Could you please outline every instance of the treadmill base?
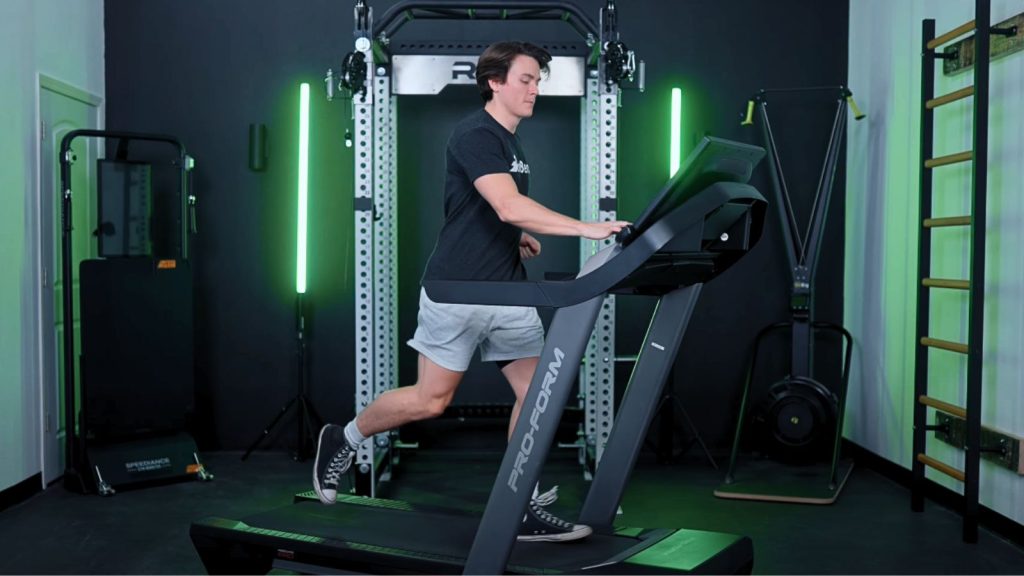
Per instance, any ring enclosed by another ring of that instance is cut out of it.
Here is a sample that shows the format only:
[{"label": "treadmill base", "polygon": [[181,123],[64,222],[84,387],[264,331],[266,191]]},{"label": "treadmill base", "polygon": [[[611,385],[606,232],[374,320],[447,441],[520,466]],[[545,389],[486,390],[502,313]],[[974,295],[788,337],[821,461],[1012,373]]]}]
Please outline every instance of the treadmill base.
[{"label": "treadmill base", "polygon": [[[480,518],[474,514],[396,501],[339,495],[339,505],[327,507],[299,495],[294,504],[238,520],[211,517],[194,522],[189,533],[208,574],[266,573],[275,568],[302,572],[427,573],[461,573]],[[753,562],[753,547],[749,538],[737,535],[681,529],[617,528],[614,534],[595,534],[581,541],[561,543],[516,543],[507,567],[509,573],[527,574],[552,573],[608,574],[750,574]]]}]

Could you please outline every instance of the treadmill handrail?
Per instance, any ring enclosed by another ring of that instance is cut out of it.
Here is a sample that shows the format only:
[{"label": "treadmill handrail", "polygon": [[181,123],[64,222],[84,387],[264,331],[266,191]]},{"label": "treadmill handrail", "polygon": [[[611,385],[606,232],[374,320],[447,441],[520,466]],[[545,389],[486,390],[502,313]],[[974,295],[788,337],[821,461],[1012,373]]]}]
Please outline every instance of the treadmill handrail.
[{"label": "treadmill handrail", "polygon": [[[710,185],[649,227],[624,248],[620,243],[610,246],[617,251],[610,255],[607,262],[593,270],[572,280],[544,281],[531,281],[427,280],[422,283],[429,298],[435,302],[467,304],[546,307],[558,308],[574,305],[609,291],[643,265],[676,237],[696,224],[702,223],[705,217],[720,206],[730,201],[744,200],[765,202],[760,193],[750,185],[733,182],[717,182]],[[692,246],[693,253],[700,252],[700,246]],[[591,258],[603,255],[603,251]]]}]

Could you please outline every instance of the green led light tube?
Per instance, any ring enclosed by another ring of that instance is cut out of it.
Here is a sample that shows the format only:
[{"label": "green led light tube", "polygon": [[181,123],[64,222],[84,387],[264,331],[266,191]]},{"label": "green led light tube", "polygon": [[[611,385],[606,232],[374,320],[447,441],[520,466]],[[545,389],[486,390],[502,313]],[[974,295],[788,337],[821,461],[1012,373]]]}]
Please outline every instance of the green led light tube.
[{"label": "green led light tube", "polygon": [[670,157],[669,161],[670,167],[670,177],[674,176],[680,167],[681,159],[681,88],[672,88],[671,95]]},{"label": "green led light tube", "polygon": [[296,289],[297,293],[302,294],[306,293],[306,273],[308,174],[309,130],[309,83],[302,83],[300,87],[299,136],[298,171],[298,211]]}]

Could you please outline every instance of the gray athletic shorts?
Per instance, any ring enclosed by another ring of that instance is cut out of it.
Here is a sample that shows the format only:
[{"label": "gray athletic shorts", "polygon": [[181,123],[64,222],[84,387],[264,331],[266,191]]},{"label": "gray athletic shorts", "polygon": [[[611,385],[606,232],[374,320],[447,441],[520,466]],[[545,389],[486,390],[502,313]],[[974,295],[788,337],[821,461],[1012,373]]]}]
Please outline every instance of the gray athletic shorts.
[{"label": "gray athletic shorts", "polygon": [[481,360],[485,362],[507,361],[539,356],[543,348],[543,326],[535,309],[531,307],[476,305],[437,303],[430,299],[421,287],[417,328],[413,338],[407,344],[438,365],[451,371],[466,372],[474,352],[479,347]]}]

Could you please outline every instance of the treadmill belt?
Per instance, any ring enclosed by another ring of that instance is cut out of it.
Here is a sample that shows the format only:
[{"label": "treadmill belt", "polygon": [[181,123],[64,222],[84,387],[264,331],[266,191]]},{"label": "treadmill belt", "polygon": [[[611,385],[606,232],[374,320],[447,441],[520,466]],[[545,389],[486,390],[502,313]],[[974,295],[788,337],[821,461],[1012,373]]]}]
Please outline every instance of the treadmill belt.
[{"label": "treadmill belt", "polygon": [[[347,542],[461,558],[465,558],[474,538],[480,518],[439,513],[434,510],[410,506],[407,511],[397,507],[387,507],[343,503],[339,495],[339,504],[328,506],[313,501],[303,501],[246,518],[242,520],[251,527],[265,528]],[[371,502],[387,502],[380,500],[364,499]],[[405,504],[400,502],[388,502],[388,504]]]},{"label": "treadmill belt", "polygon": [[[336,541],[341,543],[402,550],[426,556],[443,556],[464,561],[472,544],[480,520],[477,516],[439,508],[426,507],[395,501],[339,496],[339,504],[330,507],[308,500],[241,519],[251,528],[262,528]],[[514,570],[516,566],[535,569],[577,571],[582,567],[604,563],[641,543],[639,538],[595,534],[580,541],[563,543],[537,542],[516,543],[509,561],[509,567]]]}]

